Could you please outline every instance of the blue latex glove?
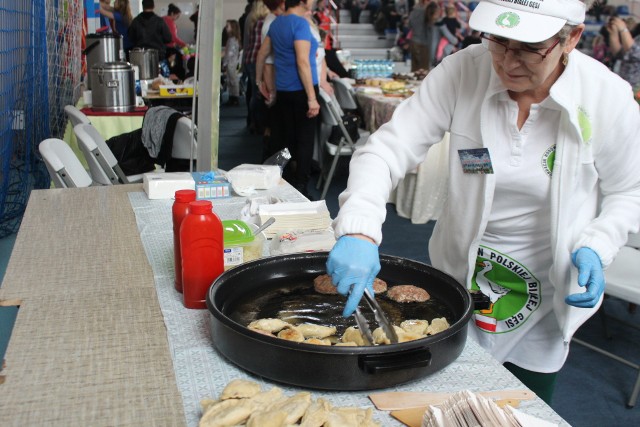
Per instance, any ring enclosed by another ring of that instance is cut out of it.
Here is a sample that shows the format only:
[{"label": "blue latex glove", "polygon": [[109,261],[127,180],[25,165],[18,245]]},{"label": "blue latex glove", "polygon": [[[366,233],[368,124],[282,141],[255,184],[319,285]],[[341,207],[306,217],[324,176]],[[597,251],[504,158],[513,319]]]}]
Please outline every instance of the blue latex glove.
[{"label": "blue latex glove", "polygon": [[373,295],[373,281],[381,268],[379,259],[378,246],[371,242],[356,237],[342,236],[336,243],[330,253],[326,264],[327,270],[337,288],[338,293],[349,296],[342,315],[347,318],[355,311],[363,295],[365,288],[369,288]]},{"label": "blue latex glove", "polygon": [[578,268],[578,284],[583,287],[586,286],[586,292],[571,294],[565,298],[565,302],[570,305],[583,308],[590,308],[595,306],[604,292],[605,286],[605,281],[601,261],[598,255],[591,249],[586,247],[582,247],[574,252],[572,255],[573,264]]}]

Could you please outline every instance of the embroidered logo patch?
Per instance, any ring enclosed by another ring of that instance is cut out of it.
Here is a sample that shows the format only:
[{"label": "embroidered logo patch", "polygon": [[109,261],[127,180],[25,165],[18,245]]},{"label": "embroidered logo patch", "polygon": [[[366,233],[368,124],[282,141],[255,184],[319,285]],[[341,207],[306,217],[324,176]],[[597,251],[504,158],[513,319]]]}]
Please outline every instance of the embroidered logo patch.
[{"label": "embroidered logo patch", "polygon": [[508,332],[516,329],[524,324],[534,311],[539,307],[541,300],[541,283],[528,269],[513,258],[485,246],[479,246],[476,265],[470,289],[477,290],[489,297],[491,304],[487,310],[476,310],[474,314],[475,325],[484,332],[495,334]]},{"label": "embroidered logo patch", "polygon": [[543,169],[550,178],[552,175],[554,165],[556,150],[556,146],[555,144],[550,147],[544,152],[541,160],[541,164]]},{"label": "embroidered logo patch", "polygon": [[505,28],[512,28],[518,25],[520,21],[520,16],[513,12],[504,12],[497,17],[495,23],[499,26]]}]

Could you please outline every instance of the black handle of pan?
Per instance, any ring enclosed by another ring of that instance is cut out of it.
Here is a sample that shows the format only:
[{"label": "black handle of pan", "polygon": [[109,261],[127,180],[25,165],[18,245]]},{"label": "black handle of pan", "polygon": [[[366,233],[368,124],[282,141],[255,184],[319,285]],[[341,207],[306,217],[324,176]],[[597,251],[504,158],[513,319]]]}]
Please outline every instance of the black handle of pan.
[{"label": "black handle of pan", "polygon": [[431,362],[431,353],[428,347],[421,347],[414,349],[384,354],[364,355],[360,355],[358,359],[358,365],[361,370],[368,374],[373,374],[430,366]]},{"label": "black handle of pan", "polygon": [[479,291],[475,290],[473,291],[469,291],[471,295],[473,304],[474,306],[474,310],[485,310],[490,308],[491,304],[490,298],[486,295]]}]

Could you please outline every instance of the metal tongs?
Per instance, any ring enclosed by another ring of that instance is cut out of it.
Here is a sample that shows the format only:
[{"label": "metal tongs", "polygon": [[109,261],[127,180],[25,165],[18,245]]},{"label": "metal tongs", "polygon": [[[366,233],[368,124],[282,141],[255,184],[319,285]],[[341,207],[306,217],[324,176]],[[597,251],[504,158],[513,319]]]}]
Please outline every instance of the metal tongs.
[{"label": "metal tongs", "polygon": [[[375,299],[369,289],[365,288],[363,298],[371,310],[374,314],[376,320],[391,343],[398,343],[398,337],[395,330],[387,318],[380,306]],[[363,337],[366,345],[374,345],[374,339],[368,323],[366,319],[358,307],[354,313],[354,317]]]}]

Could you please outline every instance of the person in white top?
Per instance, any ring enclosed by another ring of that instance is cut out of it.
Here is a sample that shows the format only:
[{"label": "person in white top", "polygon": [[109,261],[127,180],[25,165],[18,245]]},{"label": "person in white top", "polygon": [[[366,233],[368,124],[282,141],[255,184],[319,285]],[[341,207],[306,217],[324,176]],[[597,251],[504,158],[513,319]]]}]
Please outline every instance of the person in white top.
[{"label": "person in white top", "polygon": [[[261,74],[256,76],[256,86],[259,88],[264,83],[271,96],[271,97],[264,101],[271,107],[275,102],[275,79],[274,60],[273,53],[269,53],[265,60],[265,65]],[[270,27],[274,20],[285,11],[285,7],[284,0],[266,0],[264,3],[270,11],[264,19],[261,30],[261,41],[264,41],[267,36]]]},{"label": "person in white top", "polygon": [[490,298],[491,308],[475,312],[468,334],[546,401],[550,402],[557,373],[565,362],[573,334],[599,307],[605,287],[604,272],[630,234],[640,230],[640,112],[629,85],[597,61],[575,49],[584,30],[585,4],[579,0],[531,0],[517,3],[500,0],[482,0],[470,17],[470,27],[484,33],[482,45],[473,45],[448,57],[428,74],[417,92],[397,108],[391,120],[372,135],[366,145],[354,153],[346,190],[339,196],[340,210],[333,225],[338,241],[328,257],[327,270],[340,293],[349,296],[343,314],[350,315],[380,269],[378,246],[381,242],[386,203],[394,186],[425,159],[428,149],[450,131],[448,197],[428,246],[432,265]]}]

